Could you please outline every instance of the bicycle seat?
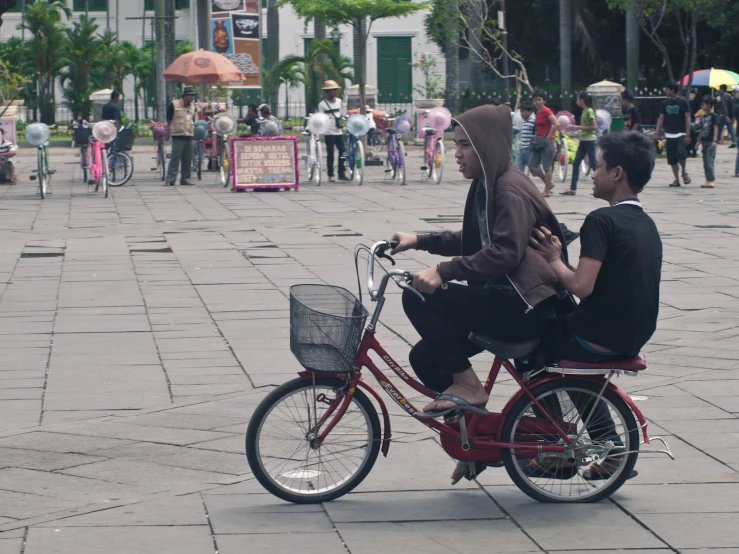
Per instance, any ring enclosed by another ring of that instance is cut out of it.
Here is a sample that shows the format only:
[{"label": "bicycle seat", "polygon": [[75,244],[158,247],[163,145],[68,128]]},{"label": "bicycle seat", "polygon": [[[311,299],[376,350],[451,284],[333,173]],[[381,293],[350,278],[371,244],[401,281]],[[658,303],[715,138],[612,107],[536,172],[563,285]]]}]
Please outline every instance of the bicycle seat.
[{"label": "bicycle seat", "polygon": [[426,136],[430,136],[436,134],[436,132],[434,129],[426,128],[424,130]]},{"label": "bicycle seat", "polygon": [[540,338],[532,339],[528,341],[517,343],[506,343],[500,342],[488,337],[473,333],[469,334],[468,339],[478,346],[496,355],[497,357],[509,360],[514,359],[519,359],[524,358],[530,354],[537,348],[540,343]]},{"label": "bicycle seat", "polygon": [[398,132],[395,129],[391,128],[387,128],[386,131],[386,133],[391,134],[395,134]]},{"label": "bicycle seat", "polygon": [[628,371],[639,371],[647,369],[646,359],[641,352],[638,356],[631,358],[626,358],[614,359],[601,362],[587,362],[567,360],[558,360],[557,367],[563,369],[600,369],[604,370],[617,369]]}]

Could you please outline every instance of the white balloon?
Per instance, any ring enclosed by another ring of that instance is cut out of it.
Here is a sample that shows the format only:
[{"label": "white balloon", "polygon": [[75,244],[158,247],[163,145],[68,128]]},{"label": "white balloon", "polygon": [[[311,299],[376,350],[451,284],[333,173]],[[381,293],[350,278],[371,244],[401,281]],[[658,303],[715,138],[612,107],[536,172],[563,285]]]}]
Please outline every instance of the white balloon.
[{"label": "white balloon", "polygon": [[329,131],[330,125],[329,117],[324,113],[315,113],[310,116],[307,125],[308,130],[313,134],[319,135],[323,135]]},{"label": "white balloon", "polygon": [[50,136],[50,129],[45,123],[34,123],[27,126],[25,131],[26,139],[31,146],[37,147],[48,141]]}]

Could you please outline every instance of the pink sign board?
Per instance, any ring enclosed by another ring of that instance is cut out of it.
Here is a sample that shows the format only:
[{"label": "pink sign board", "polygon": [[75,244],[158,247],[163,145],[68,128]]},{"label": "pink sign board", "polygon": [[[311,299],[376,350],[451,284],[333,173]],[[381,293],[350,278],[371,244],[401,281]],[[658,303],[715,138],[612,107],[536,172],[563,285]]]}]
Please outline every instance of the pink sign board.
[{"label": "pink sign board", "polygon": [[298,190],[299,186],[297,137],[247,137],[231,139],[231,156],[233,168],[233,183],[232,190],[257,189],[291,189]]},{"label": "pink sign board", "polygon": [[3,131],[5,140],[9,141],[13,143],[17,144],[16,135],[16,123],[14,119],[0,119],[0,128]]}]

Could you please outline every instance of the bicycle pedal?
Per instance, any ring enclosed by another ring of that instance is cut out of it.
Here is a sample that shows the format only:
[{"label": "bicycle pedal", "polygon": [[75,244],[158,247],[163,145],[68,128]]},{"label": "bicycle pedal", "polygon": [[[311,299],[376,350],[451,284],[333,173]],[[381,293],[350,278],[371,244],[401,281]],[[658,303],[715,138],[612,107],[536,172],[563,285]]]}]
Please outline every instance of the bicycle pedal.
[{"label": "bicycle pedal", "polygon": [[428,169],[428,167],[427,166],[423,166],[419,169],[421,169],[421,171],[427,171]]},{"label": "bicycle pedal", "polygon": [[96,183],[96,181],[94,180],[88,180],[87,183],[89,185],[95,185]]}]

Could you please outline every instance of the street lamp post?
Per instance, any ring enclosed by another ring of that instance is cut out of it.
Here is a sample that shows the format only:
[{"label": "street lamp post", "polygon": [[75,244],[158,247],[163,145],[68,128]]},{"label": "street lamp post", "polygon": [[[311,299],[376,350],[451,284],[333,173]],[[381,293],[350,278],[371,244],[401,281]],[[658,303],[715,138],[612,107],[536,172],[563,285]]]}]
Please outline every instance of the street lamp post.
[{"label": "street lamp post", "polygon": [[510,102],[510,85],[508,77],[509,73],[508,44],[508,36],[505,19],[505,0],[499,0],[498,22],[498,26],[501,33],[501,40],[504,51],[502,61],[502,73],[506,76],[504,80],[505,100],[506,102]]}]

